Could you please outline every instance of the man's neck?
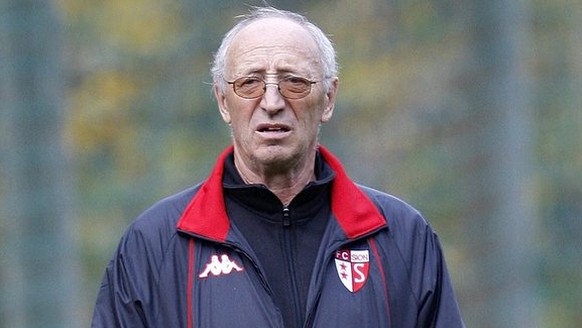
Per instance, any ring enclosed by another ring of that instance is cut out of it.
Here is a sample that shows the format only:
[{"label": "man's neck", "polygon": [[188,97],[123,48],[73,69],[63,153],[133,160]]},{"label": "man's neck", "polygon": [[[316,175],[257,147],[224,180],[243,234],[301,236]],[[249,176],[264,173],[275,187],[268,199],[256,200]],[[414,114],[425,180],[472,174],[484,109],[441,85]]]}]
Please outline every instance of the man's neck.
[{"label": "man's neck", "polygon": [[243,181],[247,184],[260,184],[264,185],[279,198],[283,205],[287,206],[292,201],[295,196],[301,192],[308,183],[316,179],[314,170],[315,160],[315,156],[308,156],[309,159],[304,160],[298,165],[293,166],[290,170],[274,171],[266,169],[252,169],[242,161],[235,156],[235,166]]}]

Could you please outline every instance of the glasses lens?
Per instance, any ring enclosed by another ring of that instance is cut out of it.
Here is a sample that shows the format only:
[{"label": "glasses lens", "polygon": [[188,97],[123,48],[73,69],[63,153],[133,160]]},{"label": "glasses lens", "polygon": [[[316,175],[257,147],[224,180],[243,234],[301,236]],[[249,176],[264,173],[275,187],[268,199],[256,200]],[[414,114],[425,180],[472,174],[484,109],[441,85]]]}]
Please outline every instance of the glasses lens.
[{"label": "glasses lens", "polygon": [[310,93],[311,89],[312,82],[308,80],[303,78],[290,76],[285,78],[280,81],[279,85],[281,94],[285,97],[291,99],[295,99],[302,98],[306,96]]},{"label": "glasses lens", "polygon": [[258,78],[250,77],[244,77],[238,79],[234,81],[233,85],[235,93],[240,96],[244,98],[256,98],[260,96],[264,93],[265,86],[265,82]]},{"label": "glasses lens", "polygon": [[[288,99],[297,99],[305,97],[310,93],[312,84],[316,83],[300,77],[289,76],[282,79],[278,84],[278,89],[282,96]],[[234,92],[240,97],[248,99],[254,99],[260,97],[265,93],[266,85],[265,81],[256,77],[242,77],[232,82],[228,82],[234,85],[233,86]]]}]

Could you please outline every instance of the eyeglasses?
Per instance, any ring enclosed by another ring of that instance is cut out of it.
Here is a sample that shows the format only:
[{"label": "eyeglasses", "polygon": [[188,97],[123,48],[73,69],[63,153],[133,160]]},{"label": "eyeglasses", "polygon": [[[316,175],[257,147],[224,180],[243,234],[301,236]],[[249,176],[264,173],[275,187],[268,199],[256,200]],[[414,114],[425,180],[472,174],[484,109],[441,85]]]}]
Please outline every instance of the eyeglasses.
[{"label": "eyeglasses", "polygon": [[234,93],[243,98],[248,99],[254,99],[260,97],[265,94],[267,85],[271,84],[273,85],[277,85],[279,91],[282,96],[288,99],[298,99],[306,97],[311,91],[312,85],[318,82],[295,76],[285,76],[276,83],[267,83],[262,78],[256,77],[241,77],[231,82],[227,81],[227,83],[233,86]]}]

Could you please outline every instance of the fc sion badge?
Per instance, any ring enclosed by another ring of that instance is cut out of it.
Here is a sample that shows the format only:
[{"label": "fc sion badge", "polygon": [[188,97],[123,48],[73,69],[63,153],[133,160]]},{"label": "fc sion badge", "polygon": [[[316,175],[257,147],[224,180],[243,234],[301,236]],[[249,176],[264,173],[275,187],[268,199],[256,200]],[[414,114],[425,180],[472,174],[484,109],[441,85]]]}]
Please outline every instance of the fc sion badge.
[{"label": "fc sion badge", "polygon": [[369,271],[369,250],[357,250],[343,249],[336,252],[335,261],[337,272],[340,279],[343,284],[350,292],[355,293],[359,291],[363,287],[367,280]]}]

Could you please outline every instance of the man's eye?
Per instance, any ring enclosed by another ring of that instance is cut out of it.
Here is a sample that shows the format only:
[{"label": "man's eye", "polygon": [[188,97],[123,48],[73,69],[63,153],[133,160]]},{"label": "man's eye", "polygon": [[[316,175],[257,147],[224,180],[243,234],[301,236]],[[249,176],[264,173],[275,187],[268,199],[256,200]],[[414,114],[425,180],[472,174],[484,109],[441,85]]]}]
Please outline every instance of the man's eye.
[{"label": "man's eye", "polygon": [[248,78],[241,80],[239,86],[247,88],[260,85],[261,81],[259,79],[255,78]]},{"label": "man's eye", "polygon": [[310,85],[309,81],[303,78],[290,76],[291,77],[286,77],[283,81],[283,86],[287,91],[295,93],[302,93],[309,89]]},{"label": "man's eye", "polygon": [[303,78],[299,77],[289,76],[284,79],[285,84],[289,87],[296,88],[305,88],[309,86],[310,82],[307,80]]},{"label": "man's eye", "polygon": [[288,77],[285,79],[287,83],[293,84],[304,84],[306,83],[305,79],[297,77]]}]

